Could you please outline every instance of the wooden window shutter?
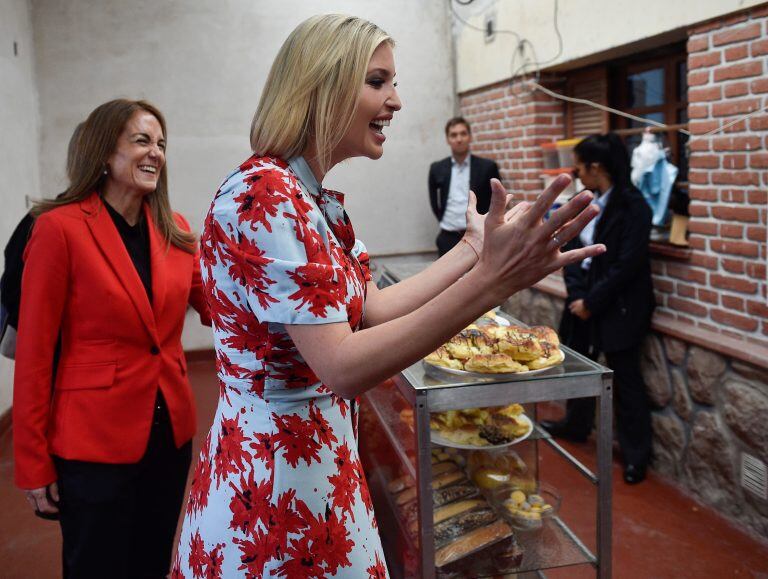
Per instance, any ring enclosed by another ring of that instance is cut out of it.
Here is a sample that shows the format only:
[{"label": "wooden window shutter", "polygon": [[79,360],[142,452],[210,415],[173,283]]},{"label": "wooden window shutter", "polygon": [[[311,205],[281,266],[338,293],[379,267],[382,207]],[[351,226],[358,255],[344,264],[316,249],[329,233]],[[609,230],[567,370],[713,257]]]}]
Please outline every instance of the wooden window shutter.
[{"label": "wooden window shutter", "polygon": [[[608,90],[607,67],[599,66],[567,73],[566,89],[568,96],[589,100],[604,105],[608,105]],[[566,120],[568,138],[587,136],[596,133],[606,133],[609,129],[609,113],[587,105],[568,102],[566,108]]]}]

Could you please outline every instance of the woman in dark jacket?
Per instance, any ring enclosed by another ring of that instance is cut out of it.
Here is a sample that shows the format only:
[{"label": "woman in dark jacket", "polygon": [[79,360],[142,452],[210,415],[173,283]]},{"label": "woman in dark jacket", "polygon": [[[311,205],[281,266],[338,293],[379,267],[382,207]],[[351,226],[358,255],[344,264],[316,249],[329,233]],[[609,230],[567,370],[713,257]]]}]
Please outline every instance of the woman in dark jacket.
[{"label": "woman in dark jacket", "polygon": [[[560,330],[563,342],[595,360],[602,352],[614,374],[618,436],[624,463],[624,480],[631,484],[643,481],[650,456],[652,435],[649,402],[639,363],[640,346],[649,328],[655,302],[653,291],[648,247],[652,214],[642,195],[630,182],[629,155],[618,135],[610,134],[585,137],[575,148],[576,172],[585,187],[595,193],[601,212],[565,249],[572,249],[595,243],[605,244],[607,251],[594,259],[565,266],[564,275],[568,294]],[[566,419],[556,422],[545,421],[543,425],[554,435],[575,440],[585,440],[592,429],[595,412],[594,399],[570,399]]]}]

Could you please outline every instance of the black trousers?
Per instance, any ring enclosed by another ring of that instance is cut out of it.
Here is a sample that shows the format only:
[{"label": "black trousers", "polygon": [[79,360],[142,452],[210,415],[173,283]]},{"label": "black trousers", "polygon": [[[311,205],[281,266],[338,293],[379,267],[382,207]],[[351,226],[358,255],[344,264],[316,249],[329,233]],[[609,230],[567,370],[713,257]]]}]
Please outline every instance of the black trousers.
[{"label": "black trousers", "polygon": [[63,538],[63,575],[65,579],[116,578],[164,578],[169,572],[176,528],[184,496],[185,483],[191,460],[191,441],[177,449],[174,444],[171,425],[164,403],[159,395],[160,408],[156,412],[146,452],[140,461],[134,464],[107,464],[54,458],[60,494],[60,521]]},{"label": "black trousers", "polygon": [[[652,444],[652,433],[650,403],[640,367],[640,346],[626,350],[605,354],[608,367],[614,371],[613,379],[618,437],[624,464],[632,464],[645,467],[650,459]],[[596,406],[593,397],[567,400],[566,429],[577,436],[586,436],[591,432],[595,418]]]},{"label": "black trousers", "polygon": [[441,229],[436,239],[436,244],[438,249],[439,257],[441,257],[449,251],[456,245],[459,243],[465,232],[466,231],[449,231]]}]

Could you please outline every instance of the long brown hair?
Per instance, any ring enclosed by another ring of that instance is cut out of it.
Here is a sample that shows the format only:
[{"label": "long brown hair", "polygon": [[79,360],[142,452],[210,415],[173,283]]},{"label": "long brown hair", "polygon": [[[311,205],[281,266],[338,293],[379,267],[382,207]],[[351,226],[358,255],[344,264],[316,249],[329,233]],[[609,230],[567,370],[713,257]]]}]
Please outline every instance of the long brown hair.
[{"label": "long brown hair", "polygon": [[[166,137],[166,124],[162,113],[154,106],[143,100],[116,99],[100,105],[86,119],[72,145],[68,166],[69,185],[64,194],[55,199],[47,199],[36,203],[31,212],[35,216],[64,205],[82,201],[90,196],[94,191],[101,192],[106,181],[105,169],[109,158],[116,149],[118,139],[122,133],[126,124],[135,113],[143,110],[153,115],[161,125],[163,136]],[[167,242],[189,253],[195,253],[195,236],[191,233],[182,230],[175,222],[168,197],[167,178],[167,163],[161,169],[155,191],[146,197],[154,223]]]}]

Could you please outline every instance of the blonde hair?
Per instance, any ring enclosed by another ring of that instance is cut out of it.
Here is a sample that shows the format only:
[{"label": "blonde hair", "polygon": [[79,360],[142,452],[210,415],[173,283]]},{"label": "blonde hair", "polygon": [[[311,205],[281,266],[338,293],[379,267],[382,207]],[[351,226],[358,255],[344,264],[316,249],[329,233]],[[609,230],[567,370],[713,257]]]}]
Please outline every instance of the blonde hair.
[{"label": "blonde hair", "polygon": [[[167,135],[165,119],[158,109],[146,101],[138,100],[116,99],[103,104],[96,108],[78,128],[70,143],[67,165],[67,171],[70,183],[63,195],[54,199],[46,199],[35,204],[31,212],[36,217],[45,212],[61,206],[81,201],[87,198],[95,191],[100,192],[106,181],[104,170],[108,160],[116,148],[118,140],[130,118],[138,111],[144,111],[154,116],[161,126],[163,137]],[[179,227],[174,219],[169,200],[167,182],[167,164],[163,164],[159,175],[156,190],[147,196],[147,200],[153,220],[166,242],[190,253],[195,252],[195,236]]]},{"label": "blonde hair", "polygon": [[330,14],[311,17],[297,26],[284,42],[273,63],[251,126],[251,147],[257,155],[272,155],[285,159],[301,154],[307,146],[310,137],[314,139],[319,167],[324,171],[330,169],[332,152],[349,129],[371,57],[378,46],[385,41],[394,47],[394,41],[381,29],[373,23],[357,17]]}]

